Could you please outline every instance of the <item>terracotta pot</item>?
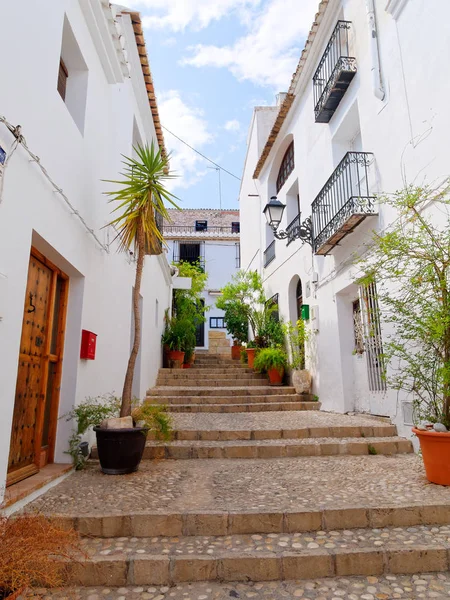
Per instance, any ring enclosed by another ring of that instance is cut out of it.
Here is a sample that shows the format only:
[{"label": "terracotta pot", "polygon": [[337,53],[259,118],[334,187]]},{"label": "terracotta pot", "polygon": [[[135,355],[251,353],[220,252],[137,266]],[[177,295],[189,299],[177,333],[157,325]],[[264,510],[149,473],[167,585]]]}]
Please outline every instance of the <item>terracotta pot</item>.
[{"label": "terracotta pot", "polygon": [[185,353],[182,351],[171,350],[168,354],[169,361],[175,361],[180,364],[179,365],[180,369],[183,363]]},{"label": "terracotta pot", "polygon": [[268,373],[270,385],[282,385],[284,373],[284,368],[279,369],[275,368],[271,368],[273,369],[268,369],[267,373]]},{"label": "terracotta pot", "polygon": [[246,348],[247,355],[248,359],[248,364],[249,368],[253,368],[254,366],[254,362],[256,350],[256,348]]},{"label": "terracotta pot", "polygon": [[419,439],[427,478],[430,482],[441,485],[450,486],[450,432],[443,433],[432,431],[424,431],[413,428],[412,431],[416,434]]},{"label": "terracotta pot", "polygon": [[233,360],[240,360],[240,355],[242,347],[243,346],[239,345],[236,344],[231,347],[231,355]]},{"label": "terracotta pot", "polygon": [[191,364],[189,363],[183,363],[182,368],[185,369],[191,368]]},{"label": "terracotta pot", "polygon": [[312,377],[309,371],[305,369],[301,370],[297,369],[292,371],[292,384],[294,387],[297,394],[310,394],[312,386]]}]

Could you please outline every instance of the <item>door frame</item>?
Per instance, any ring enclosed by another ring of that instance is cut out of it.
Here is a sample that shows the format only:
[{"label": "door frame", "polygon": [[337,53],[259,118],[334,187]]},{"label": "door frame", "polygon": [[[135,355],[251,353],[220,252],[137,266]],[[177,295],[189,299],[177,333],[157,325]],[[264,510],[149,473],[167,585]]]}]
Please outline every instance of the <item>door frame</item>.
[{"label": "door frame", "polygon": [[[29,256],[38,260],[52,271],[51,285],[49,295],[49,308],[47,318],[47,334],[45,342],[43,369],[43,375],[41,379],[40,392],[41,401],[38,407],[36,419],[36,434],[34,444],[34,464],[36,468],[30,469],[31,464],[7,475],[7,487],[35,473],[46,464],[54,462],[57,425],[62,374],[63,358],[66,324],[69,287],[69,277],[32,245]],[[47,389],[50,364],[57,364],[51,393],[49,419],[48,445],[43,452],[42,446],[42,437],[44,426],[45,411],[47,399]],[[55,311],[55,303],[58,278],[63,282],[60,298],[58,320],[56,332],[56,343],[55,354],[51,354],[52,328]],[[13,431],[11,431],[10,445],[12,440]]]}]

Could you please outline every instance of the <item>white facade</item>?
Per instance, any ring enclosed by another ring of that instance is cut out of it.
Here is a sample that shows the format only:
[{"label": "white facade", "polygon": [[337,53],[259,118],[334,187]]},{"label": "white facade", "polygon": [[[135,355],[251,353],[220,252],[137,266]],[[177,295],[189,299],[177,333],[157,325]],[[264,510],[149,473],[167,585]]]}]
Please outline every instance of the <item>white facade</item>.
[{"label": "white facade", "polygon": [[[180,245],[185,244],[199,246],[198,250],[200,262],[204,267],[208,277],[206,288],[203,294],[206,310],[205,315],[206,321],[204,325],[204,345],[200,345],[196,348],[208,350],[209,346],[209,331],[227,331],[217,319],[223,318],[224,312],[216,307],[216,300],[220,296],[219,291],[230,281],[232,277],[240,268],[240,252],[239,211],[233,210],[209,209],[178,210],[171,210],[172,222],[164,225],[164,234],[168,244],[167,255],[169,262],[178,262],[183,255]],[[208,226],[205,231],[195,231],[195,223],[200,220],[206,220]]]},{"label": "white facade", "polygon": [[[4,53],[0,66],[1,96],[1,113],[10,124],[20,124],[29,149],[37,156],[56,186],[62,189],[74,209],[70,209],[20,144],[12,154],[15,137],[0,122],[0,146],[11,156],[4,173],[0,214],[0,502],[7,472],[28,267],[31,247],[35,248],[69,277],[68,306],[58,415],[63,415],[86,397],[112,392],[120,395],[131,346],[132,324],[132,293],[136,265],[131,257],[117,252],[113,229],[104,227],[111,219],[111,208],[102,192],[111,188],[103,179],[120,179],[122,154],[131,156],[133,144],[139,142],[158,143],[130,15],[118,13],[106,2],[99,0],[52,0],[44,5],[19,0],[2,6],[0,32]],[[133,393],[143,399],[146,390],[154,384],[161,361],[161,336],[165,309],[170,306],[171,288],[170,268],[164,255],[146,257],[142,289],[143,331]],[[71,423],[58,419],[54,462],[70,462],[66,452]],[[80,360],[81,329],[95,332],[98,336],[95,360]],[[65,102],[57,91],[58,70],[61,54],[69,72]],[[84,219],[86,227],[73,211]]]},{"label": "white facade", "polygon": [[[409,407],[395,391],[374,391],[368,377],[367,354],[355,354],[353,302],[360,298],[353,253],[361,253],[371,231],[387,227],[396,217],[384,208],[376,208],[377,215],[363,221],[326,256],[313,254],[309,245],[296,240],[287,245],[286,240],[275,240],[275,259],[264,267],[264,251],[274,239],[262,211],[271,196],[276,195],[287,207],[279,229],[284,230],[297,214],[299,201],[302,221],[311,216],[312,203],[348,151],[373,153],[367,177],[360,178],[368,183],[370,194],[390,193],[403,188],[404,184],[439,183],[449,175],[447,148],[450,131],[450,117],[446,97],[448,74],[450,4],[445,0],[428,3],[423,0],[331,0],[321,3],[319,14],[289,91],[293,100],[285,118],[279,118],[279,107],[255,109],[248,140],[248,151],[240,197],[243,269],[257,269],[262,273],[267,296],[279,293],[280,313],[285,319],[297,319],[296,290],[299,277],[302,284],[303,302],[311,307],[309,326],[312,336],[309,352],[309,366],[313,374],[314,390],[326,411],[362,411],[391,417],[404,435],[410,431]],[[312,79],[339,19],[351,22],[349,56],[356,58],[357,72],[329,123],[315,123]],[[294,144],[295,167],[277,194],[276,182],[283,157],[292,140]],[[375,7],[375,24],[372,11]]]}]

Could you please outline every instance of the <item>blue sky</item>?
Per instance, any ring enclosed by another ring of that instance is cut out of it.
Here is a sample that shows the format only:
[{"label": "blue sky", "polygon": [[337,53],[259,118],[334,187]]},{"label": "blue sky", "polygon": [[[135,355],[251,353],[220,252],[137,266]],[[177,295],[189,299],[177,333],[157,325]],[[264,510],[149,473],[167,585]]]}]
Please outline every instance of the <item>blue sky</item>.
[{"label": "blue sky", "polygon": [[[129,5],[141,12],[145,28],[145,36],[163,125],[226,169],[241,178],[245,158],[247,133],[254,105],[274,105],[275,93],[287,90],[318,5],[318,0],[130,0]],[[165,132],[166,147],[173,152],[172,167],[179,175],[172,188],[184,208],[219,208],[219,182],[217,170],[209,169],[211,165],[178,141],[170,133]],[[237,208],[240,182],[221,171],[222,208]]]}]

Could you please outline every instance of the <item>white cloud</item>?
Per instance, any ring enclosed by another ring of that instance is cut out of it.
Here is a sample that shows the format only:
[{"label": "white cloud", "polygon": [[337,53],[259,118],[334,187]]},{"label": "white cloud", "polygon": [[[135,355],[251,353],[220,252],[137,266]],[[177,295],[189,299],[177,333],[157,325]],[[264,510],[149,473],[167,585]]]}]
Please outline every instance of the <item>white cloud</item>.
[{"label": "white cloud", "polygon": [[286,91],[288,87],[318,7],[318,0],[270,0],[264,11],[257,14],[250,24],[248,33],[231,45],[221,46],[199,44],[190,48],[192,55],[184,59],[181,63],[199,67],[208,67],[227,68],[238,80],[249,80],[256,84],[274,87],[278,91]]},{"label": "white cloud", "polygon": [[205,28],[212,22],[236,12],[244,21],[248,20],[248,9],[257,7],[262,0],[133,0],[134,7],[140,9],[150,9],[152,14],[143,17],[143,23],[145,27],[154,28],[166,28],[176,31],[182,31],[189,25],[198,30]]},{"label": "white cloud", "polygon": [[239,121],[235,119],[226,122],[224,126],[224,129],[230,132],[239,132],[241,128],[241,125]]},{"label": "white cloud", "polygon": [[[208,125],[201,110],[185,103],[176,89],[159,95],[158,105],[162,124],[179,137],[195,148],[200,150],[215,139],[208,129]],[[205,166],[205,161],[196,153],[169,133],[165,131],[165,139],[168,150],[173,152],[171,160],[171,169],[178,177],[172,181],[170,186],[172,190],[191,187],[208,173]]]},{"label": "white cloud", "polygon": [[177,41],[175,37],[168,37],[170,38],[166,38],[162,43],[163,46],[167,47],[171,47],[176,45],[177,43]]}]

